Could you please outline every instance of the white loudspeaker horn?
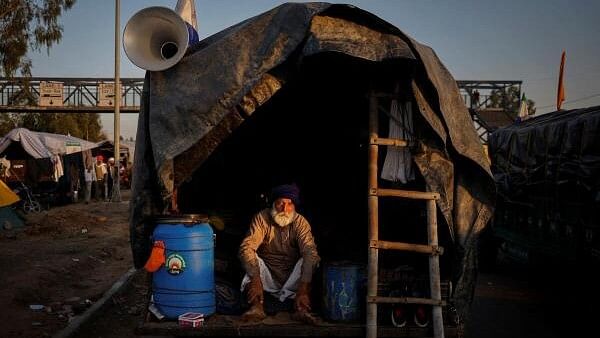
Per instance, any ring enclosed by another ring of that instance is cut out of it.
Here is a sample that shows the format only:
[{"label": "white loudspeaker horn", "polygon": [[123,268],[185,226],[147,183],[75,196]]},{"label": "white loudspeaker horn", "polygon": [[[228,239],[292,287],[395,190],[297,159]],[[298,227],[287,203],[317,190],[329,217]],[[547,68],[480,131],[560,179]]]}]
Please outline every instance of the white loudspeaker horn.
[{"label": "white loudspeaker horn", "polygon": [[[167,69],[178,63],[184,55],[188,47],[198,42],[198,34],[195,28],[195,10],[192,2],[179,0],[187,5],[186,10],[191,11],[194,22],[190,24],[182,18],[182,14],[165,7],[149,7],[141,10],[132,16],[126,25],[123,35],[123,43],[125,52],[132,63],[141,68],[151,71],[159,71]],[[177,9],[183,7],[178,2]]]}]

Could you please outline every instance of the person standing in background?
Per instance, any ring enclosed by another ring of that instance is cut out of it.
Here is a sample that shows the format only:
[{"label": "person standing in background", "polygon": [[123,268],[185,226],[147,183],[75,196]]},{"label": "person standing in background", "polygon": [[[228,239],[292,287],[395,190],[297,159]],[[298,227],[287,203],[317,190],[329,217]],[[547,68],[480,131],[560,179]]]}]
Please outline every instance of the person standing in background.
[{"label": "person standing in background", "polygon": [[84,169],[85,187],[85,204],[89,204],[91,198],[92,182],[96,182],[96,171],[93,165],[89,166],[88,166]]},{"label": "person standing in background", "polygon": [[106,197],[106,189],[105,185],[107,173],[106,165],[103,161],[103,155],[98,155],[96,159],[96,163],[94,165],[95,174],[96,178],[95,185],[95,200],[101,200]]},{"label": "person standing in background", "polygon": [[70,196],[71,202],[77,203],[79,199],[79,193],[81,186],[80,182],[80,178],[79,167],[72,161],[69,166],[69,178],[70,186],[68,191],[67,196]]},{"label": "person standing in background", "polygon": [[110,201],[112,197],[113,186],[114,182],[115,175],[118,175],[118,170],[116,166],[115,165],[115,161],[114,157],[110,157],[108,161],[107,172],[107,178],[105,182],[105,184],[107,188],[105,190],[107,194],[106,197],[106,201]]}]

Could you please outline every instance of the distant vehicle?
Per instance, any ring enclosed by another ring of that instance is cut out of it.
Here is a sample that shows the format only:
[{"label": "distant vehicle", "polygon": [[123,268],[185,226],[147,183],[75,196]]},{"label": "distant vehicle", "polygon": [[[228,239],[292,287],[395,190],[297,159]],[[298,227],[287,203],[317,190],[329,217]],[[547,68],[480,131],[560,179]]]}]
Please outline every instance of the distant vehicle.
[{"label": "distant vehicle", "polygon": [[482,256],[494,259],[496,249],[500,249],[507,256],[524,262],[534,264],[545,263],[554,264],[558,262],[575,263],[600,262],[600,164],[600,106],[587,108],[553,112],[499,129],[491,134],[489,141],[489,151],[492,164],[491,168],[497,185],[498,195],[495,215],[491,229],[495,246]]}]

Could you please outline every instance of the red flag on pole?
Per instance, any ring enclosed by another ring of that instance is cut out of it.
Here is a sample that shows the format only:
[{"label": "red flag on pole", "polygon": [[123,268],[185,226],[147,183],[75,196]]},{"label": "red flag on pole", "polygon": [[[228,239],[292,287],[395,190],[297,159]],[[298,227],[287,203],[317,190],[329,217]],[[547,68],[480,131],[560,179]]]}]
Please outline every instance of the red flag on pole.
[{"label": "red flag on pole", "polygon": [[566,54],[564,49],[561,57],[561,61],[559,73],[558,87],[557,96],[557,110],[560,110],[562,104],[565,99],[565,93],[563,81],[564,66],[565,62]]}]

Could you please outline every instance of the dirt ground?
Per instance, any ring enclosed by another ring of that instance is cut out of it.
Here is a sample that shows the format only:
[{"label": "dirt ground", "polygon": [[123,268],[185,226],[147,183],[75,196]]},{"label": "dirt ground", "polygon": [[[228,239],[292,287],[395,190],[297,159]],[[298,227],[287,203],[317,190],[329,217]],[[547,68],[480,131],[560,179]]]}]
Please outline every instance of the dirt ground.
[{"label": "dirt ground", "polygon": [[466,331],[466,338],[486,337],[491,338],[509,337],[514,338],[545,338],[597,336],[595,323],[597,319],[597,306],[600,295],[598,286],[600,282],[596,265],[582,264],[561,264],[548,259],[548,267],[535,266],[520,264],[506,259],[501,256],[497,266],[490,270],[483,271],[479,275],[472,308],[472,317]]},{"label": "dirt ground", "polygon": [[[82,312],[101,297],[132,265],[127,220],[129,191],[124,190],[122,203],[95,202],[88,205],[81,203],[58,207],[28,217],[25,229],[0,232],[0,243],[2,247],[0,258],[0,337],[49,337],[66,326],[72,317]],[[590,329],[595,321],[595,303],[589,300],[591,290],[598,289],[596,279],[590,278],[592,271],[572,272],[562,265],[548,271],[538,271],[502,260],[496,269],[480,272],[476,288],[471,321],[465,331],[465,338],[491,338],[560,337],[575,336]],[[105,307],[76,333],[76,337],[135,337],[135,327],[142,321],[147,299],[148,274],[139,270],[125,288],[110,299]],[[31,309],[30,305],[44,305],[42,310]],[[591,299],[597,299],[597,290]]]},{"label": "dirt ground", "polygon": [[121,190],[122,202],[104,202],[78,203],[51,208],[40,213],[26,214],[26,226],[20,229],[0,230],[0,244],[2,248],[0,258],[0,337],[46,337],[51,336],[65,327],[74,316],[82,312],[100,298],[120,276],[124,274],[132,265],[129,243],[128,218],[128,208],[129,190]]},{"label": "dirt ground", "polygon": [[[590,288],[596,287],[591,283],[582,282],[585,276],[577,276],[572,273],[562,273],[558,270],[548,271],[540,271],[503,260],[494,270],[483,271],[479,275],[472,310],[472,317],[464,333],[463,338],[542,338],[590,336],[584,333],[594,329],[595,304],[582,301],[582,294],[589,294]],[[114,338],[135,336],[135,329],[143,319],[146,302],[148,275],[143,272],[138,272],[128,287],[114,297],[105,309],[98,315],[97,319],[86,324],[76,336],[77,338],[93,337]],[[587,275],[593,272],[583,272]]]},{"label": "dirt ground", "polygon": [[[517,338],[544,337],[548,338],[568,336],[584,327],[570,324],[564,317],[564,313],[569,310],[565,297],[557,297],[557,289],[549,283],[540,287],[538,279],[543,277],[539,275],[533,276],[530,271],[506,263],[491,272],[484,272],[479,275],[474,302],[472,308],[472,319],[467,327],[463,337],[468,338],[502,338],[506,337]],[[148,275],[138,272],[128,287],[114,297],[109,304],[94,321],[88,322],[76,336],[80,338],[90,337],[117,338],[135,336],[135,329],[143,319],[146,302]]]}]

